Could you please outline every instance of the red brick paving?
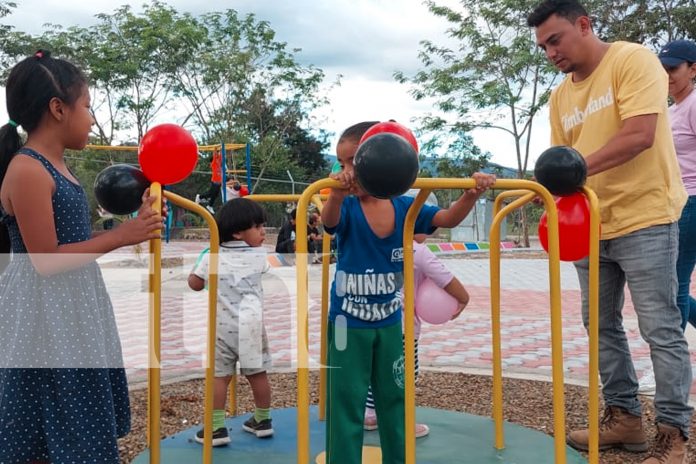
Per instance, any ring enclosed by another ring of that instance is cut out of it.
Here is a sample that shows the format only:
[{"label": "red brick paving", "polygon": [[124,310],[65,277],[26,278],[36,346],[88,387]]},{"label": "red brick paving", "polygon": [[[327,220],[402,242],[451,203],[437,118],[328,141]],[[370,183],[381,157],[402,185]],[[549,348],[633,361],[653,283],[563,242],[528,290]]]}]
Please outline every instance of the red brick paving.
[{"label": "red brick paving", "polygon": [[[419,343],[419,360],[422,367],[434,367],[454,370],[491,368],[490,288],[483,285],[467,285],[467,274],[460,274],[468,265],[466,259],[447,261],[451,268],[463,281],[471,296],[469,306],[458,319],[441,326],[424,325]],[[551,370],[549,303],[548,291],[536,289],[503,288],[501,294],[503,373],[521,373],[550,376]],[[189,270],[182,267],[174,272],[175,278],[164,284],[162,334],[162,361],[164,378],[186,375],[203,375],[207,305],[207,293],[189,291],[183,278]],[[147,295],[135,284],[143,279],[144,268],[118,274],[107,267],[104,272],[113,301],[123,346],[124,357],[132,383],[146,379],[147,353]],[[294,368],[295,349],[294,283],[291,278],[286,287],[277,292],[267,292],[265,300],[265,321],[276,370]],[[588,342],[580,314],[580,293],[572,279],[568,279],[572,288],[562,290],[563,357],[565,377],[577,381],[586,381],[588,373]],[[639,376],[650,367],[649,351],[638,332],[631,300],[627,292],[624,315],[634,363]],[[318,365],[319,351],[320,285],[310,285],[310,354],[314,365]],[[195,254],[202,244],[188,244],[169,251],[173,256],[183,251]],[[515,286],[515,275],[504,277],[508,286]],[[539,286],[548,281],[547,275],[538,275]],[[291,268],[285,268],[282,272],[286,280]],[[521,280],[531,278],[519,272]],[[696,363],[696,353],[692,353],[692,363]],[[692,388],[692,395],[696,395],[696,382]],[[312,266],[313,272],[318,273],[319,266]],[[515,265],[524,267],[524,262]]]}]

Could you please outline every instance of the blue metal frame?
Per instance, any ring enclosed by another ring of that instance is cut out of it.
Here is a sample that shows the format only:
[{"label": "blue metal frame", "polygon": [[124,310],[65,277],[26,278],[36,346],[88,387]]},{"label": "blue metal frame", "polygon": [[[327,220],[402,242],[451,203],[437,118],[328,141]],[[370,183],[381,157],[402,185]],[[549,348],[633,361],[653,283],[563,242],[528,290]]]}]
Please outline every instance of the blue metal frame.
[{"label": "blue metal frame", "polygon": [[227,172],[226,149],[225,142],[221,142],[221,159],[222,181],[221,188],[222,190],[221,193],[223,205],[227,200],[226,188],[227,178]]}]

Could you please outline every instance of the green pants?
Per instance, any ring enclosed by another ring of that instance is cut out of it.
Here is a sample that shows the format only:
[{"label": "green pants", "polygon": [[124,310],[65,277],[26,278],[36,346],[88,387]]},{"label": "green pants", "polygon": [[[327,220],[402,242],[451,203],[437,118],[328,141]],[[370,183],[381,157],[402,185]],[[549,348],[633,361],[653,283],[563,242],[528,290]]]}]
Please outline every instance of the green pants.
[{"label": "green pants", "polygon": [[403,464],[405,459],[404,419],[404,362],[401,323],[381,328],[337,328],[333,322],[328,323],[328,352],[326,450],[327,464],[362,464],[363,426],[365,403],[368,387],[371,383],[379,419],[379,430],[383,464]]}]

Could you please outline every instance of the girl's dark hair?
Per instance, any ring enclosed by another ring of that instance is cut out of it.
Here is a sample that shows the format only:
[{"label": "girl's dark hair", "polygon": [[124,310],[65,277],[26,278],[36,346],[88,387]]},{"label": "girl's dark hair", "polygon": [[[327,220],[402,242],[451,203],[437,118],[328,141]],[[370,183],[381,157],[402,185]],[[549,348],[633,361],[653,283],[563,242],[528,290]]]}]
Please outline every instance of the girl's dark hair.
[{"label": "girl's dark hair", "polygon": [[[68,105],[72,105],[80,96],[87,82],[83,73],[73,64],[65,60],[52,58],[48,50],[39,50],[33,56],[25,58],[13,67],[6,82],[6,101],[9,121],[0,127],[0,186],[4,179],[9,163],[22,144],[17,126],[21,126],[26,133],[30,133],[36,129],[48,108],[52,98],[58,98]],[[0,232],[0,254],[9,252],[9,243],[4,232]],[[6,227],[0,223],[0,229]]]},{"label": "girl's dark hair", "polygon": [[233,234],[246,230],[266,222],[266,212],[257,202],[244,198],[235,198],[225,203],[216,215],[216,221],[218,226],[220,238],[220,243],[230,241],[234,239]]},{"label": "girl's dark hair", "polygon": [[575,0],[546,0],[538,5],[528,17],[527,20],[528,27],[537,27],[544,23],[548,18],[554,14],[573,22],[582,16],[588,16],[588,13],[582,4]]},{"label": "girl's dark hair", "polygon": [[360,139],[368,129],[374,125],[379,123],[381,121],[365,121],[353,125],[344,130],[340,136],[338,140],[339,143],[348,140],[359,141]]}]

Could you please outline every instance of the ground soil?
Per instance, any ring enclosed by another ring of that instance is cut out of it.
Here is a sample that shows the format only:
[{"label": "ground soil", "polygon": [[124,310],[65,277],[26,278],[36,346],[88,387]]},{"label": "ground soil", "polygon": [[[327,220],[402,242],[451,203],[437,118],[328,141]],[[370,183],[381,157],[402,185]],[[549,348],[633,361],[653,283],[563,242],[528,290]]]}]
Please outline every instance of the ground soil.
[{"label": "ground soil", "polygon": [[[442,372],[422,371],[417,384],[417,405],[463,412],[491,417],[491,378],[487,376]],[[552,393],[551,384],[547,382],[515,379],[504,379],[505,420],[553,435]],[[192,380],[162,386],[161,399],[161,432],[163,438],[201,423],[203,414],[203,380]],[[126,464],[145,449],[147,398],[147,389],[139,389],[131,391],[132,413],[132,433],[119,441],[122,464]],[[587,410],[587,388],[567,384],[565,389],[566,419],[566,430],[585,426]],[[273,408],[293,407],[296,400],[295,373],[270,374],[273,391]],[[601,464],[639,464],[647,457],[647,453],[631,453],[613,450],[600,453]],[[644,407],[644,419],[649,439],[654,440],[654,411],[651,397],[641,397]],[[239,414],[253,411],[250,391],[243,379],[238,386]],[[696,450],[696,440],[689,443],[691,462],[695,462]],[[318,376],[314,372],[311,376],[312,391],[317,392]],[[318,399],[314,393],[311,400],[314,405]]]},{"label": "ground soil", "polygon": [[[417,405],[463,412],[491,417],[491,378],[487,376],[422,370],[417,385]],[[516,379],[505,379],[504,384],[505,399],[505,420],[541,431],[553,435],[552,387],[550,382]],[[161,433],[163,438],[201,423],[203,414],[203,380],[194,380],[162,385]],[[146,447],[146,425],[147,389],[136,389],[131,392],[132,412],[133,416],[131,433],[119,441],[122,463],[127,464]],[[587,418],[587,389],[581,386],[565,385],[566,431],[585,427]],[[296,399],[295,374],[291,373],[270,374],[273,391],[273,408],[294,407]],[[615,450],[600,453],[600,463],[605,464],[640,464],[648,457],[648,453],[631,453]],[[650,441],[655,441],[654,410],[651,397],[640,397],[644,407],[644,422]],[[547,255],[543,250],[516,250],[503,251],[501,259],[546,259]],[[243,379],[238,390],[240,414],[253,411],[252,395]],[[690,462],[696,463],[696,440],[690,440],[689,445]],[[488,252],[467,253],[466,259],[488,259]],[[316,393],[318,386],[318,376],[314,372],[311,376],[312,391]],[[314,405],[318,399],[314,393],[311,400]],[[440,255],[446,260],[449,255]]]}]

